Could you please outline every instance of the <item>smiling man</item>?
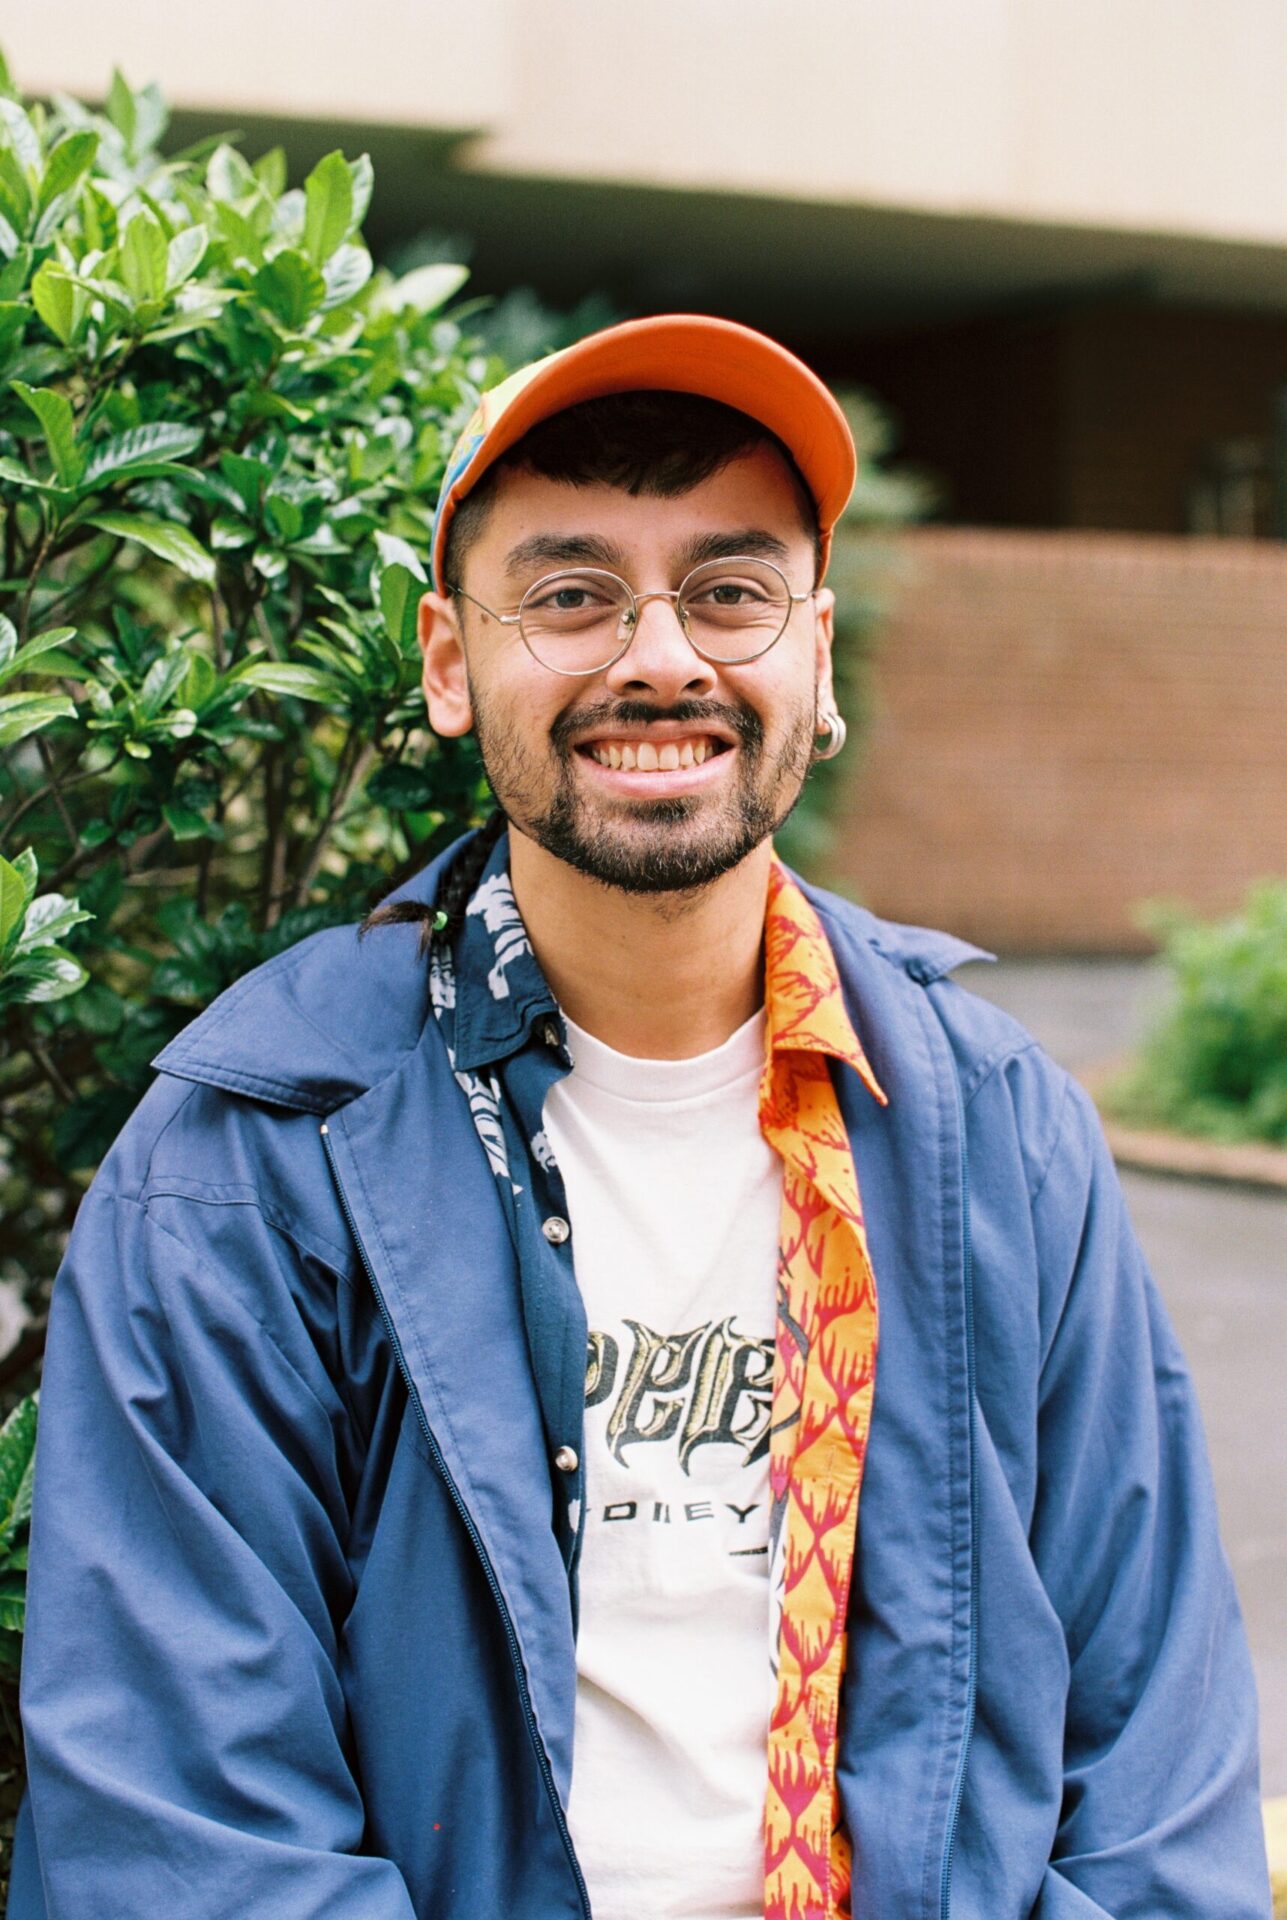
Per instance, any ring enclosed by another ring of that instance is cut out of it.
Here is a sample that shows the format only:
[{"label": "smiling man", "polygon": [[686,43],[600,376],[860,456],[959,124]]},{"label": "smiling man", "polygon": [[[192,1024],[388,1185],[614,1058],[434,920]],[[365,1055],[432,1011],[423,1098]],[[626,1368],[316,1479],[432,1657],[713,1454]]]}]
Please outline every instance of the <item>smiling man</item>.
[{"label": "smiling man", "polygon": [[16,1920],[174,1912],[189,1920],[576,1920],[902,1920],[1264,1920],[1269,1906],[1256,1793],[1255,1700],[1188,1376],[1132,1234],[1092,1108],[1021,1030],[948,978],[975,950],[804,888],[771,847],[814,762],[844,745],[831,674],[830,535],[855,478],[845,419],[812,373],[773,342],[725,321],[673,315],[609,329],[489,393],[448,466],[421,620],[427,712],[440,735],[477,734],[497,812],[353,931],[320,935],[245,979],[183,1033],[85,1201],[53,1305],[37,1471],[24,1713],[31,1774],[9,1910]]}]

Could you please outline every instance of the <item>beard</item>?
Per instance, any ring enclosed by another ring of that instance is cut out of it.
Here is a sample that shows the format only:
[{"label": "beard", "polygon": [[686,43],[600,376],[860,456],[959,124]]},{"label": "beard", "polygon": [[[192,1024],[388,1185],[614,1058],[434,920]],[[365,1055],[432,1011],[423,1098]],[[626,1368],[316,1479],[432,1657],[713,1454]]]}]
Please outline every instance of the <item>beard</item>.
[{"label": "beard", "polygon": [[[692,699],[664,709],[644,701],[606,701],[559,716],[550,729],[550,746],[556,769],[552,791],[540,796],[533,771],[528,771],[531,747],[515,730],[494,724],[474,693],[474,718],[485,775],[497,803],[515,826],[553,856],[601,884],[633,894],[686,894],[706,887],[736,866],[782,826],[799,798],[811,762],[815,722],[813,705],[800,708],[775,755],[767,756],[763,723],[750,707]],[[577,777],[571,735],[591,729],[605,733],[665,720],[694,728],[717,727],[731,731],[737,739],[740,765],[733,789],[716,804],[702,793],[628,803],[615,813],[590,803]]]}]

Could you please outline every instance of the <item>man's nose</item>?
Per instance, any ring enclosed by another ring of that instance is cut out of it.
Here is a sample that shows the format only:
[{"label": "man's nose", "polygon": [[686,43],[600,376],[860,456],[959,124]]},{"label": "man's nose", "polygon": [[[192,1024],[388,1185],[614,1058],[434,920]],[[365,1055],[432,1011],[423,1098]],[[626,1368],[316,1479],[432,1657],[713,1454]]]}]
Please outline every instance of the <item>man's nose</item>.
[{"label": "man's nose", "polygon": [[661,594],[640,596],[634,630],[627,651],[606,671],[605,680],[612,691],[622,694],[652,693],[660,703],[669,703],[685,695],[709,694],[717,682],[713,668],[692,647],[684,631],[674,600]]}]

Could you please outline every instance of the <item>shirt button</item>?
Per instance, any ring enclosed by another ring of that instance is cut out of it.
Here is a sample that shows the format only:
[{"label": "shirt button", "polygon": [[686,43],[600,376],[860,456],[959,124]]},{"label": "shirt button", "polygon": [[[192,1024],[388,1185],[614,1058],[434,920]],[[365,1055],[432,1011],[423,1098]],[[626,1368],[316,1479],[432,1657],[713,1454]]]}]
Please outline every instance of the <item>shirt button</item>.
[{"label": "shirt button", "polygon": [[560,1471],[568,1474],[573,1473],[577,1470],[579,1463],[579,1458],[575,1449],[568,1445],[564,1445],[559,1447],[554,1456],[554,1463]]},{"label": "shirt button", "polygon": [[571,1230],[568,1222],[563,1217],[553,1216],[545,1219],[541,1230],[547,1241],[553,1245],[561,1245],[569,1239]]},{"label": "shirt button", "polygon": [[545,1044],[552,1049],[559,1048],[563,1042],[557,1024],[551,1020],[547,1020],[542,1029],[542,1037]]}]

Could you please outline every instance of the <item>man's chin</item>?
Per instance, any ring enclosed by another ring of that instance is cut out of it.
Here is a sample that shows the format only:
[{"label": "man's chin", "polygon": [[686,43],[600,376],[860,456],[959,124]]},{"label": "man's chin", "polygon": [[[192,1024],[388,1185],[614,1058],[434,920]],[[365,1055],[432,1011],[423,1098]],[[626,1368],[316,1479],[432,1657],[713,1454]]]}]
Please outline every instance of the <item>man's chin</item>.
[{"label": "man's chin", "polygon": [[778,821],[770,814],[717,823],[699,823],[700,804],[691,796],[677,796],[632,804],[628,818],[589,822],[578,809],[575,817],[557,808],[522,829],[548,852],[582,874],[612,888],[637,895],[677,894],[706,888],[737,866],[774,831]]}]

